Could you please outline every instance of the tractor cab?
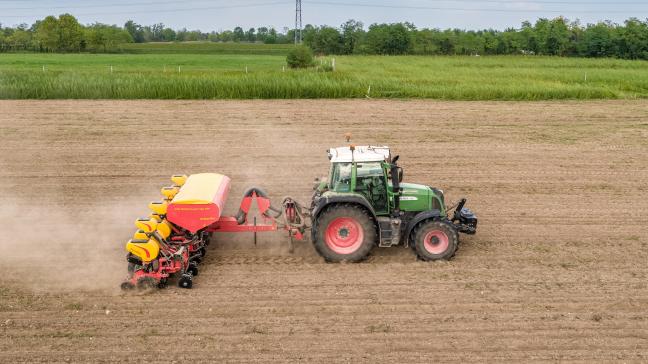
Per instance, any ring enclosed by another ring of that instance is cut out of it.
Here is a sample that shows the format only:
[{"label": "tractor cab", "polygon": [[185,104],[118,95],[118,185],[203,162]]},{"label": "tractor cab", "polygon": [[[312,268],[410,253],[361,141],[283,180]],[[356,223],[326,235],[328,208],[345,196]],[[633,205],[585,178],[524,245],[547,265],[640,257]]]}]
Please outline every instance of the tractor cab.
[{"label": "tractor cab", "polygon": [[329,190],[338,193],[356,193],[362,195],[372,206],[378,215],[389,214],[393,200],[393,190],[388,178],[391,166],[391,155],[388,147],[363,146],[356,147],[350,146],[331,149],[328,151],[331,164],[331,168],[329,176]]}]

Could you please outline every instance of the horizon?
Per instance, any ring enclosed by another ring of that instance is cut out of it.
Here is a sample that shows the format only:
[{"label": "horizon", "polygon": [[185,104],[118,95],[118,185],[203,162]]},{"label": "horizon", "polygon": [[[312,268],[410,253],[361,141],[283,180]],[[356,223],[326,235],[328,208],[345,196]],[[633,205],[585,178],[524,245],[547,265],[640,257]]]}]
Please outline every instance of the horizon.
[{"label": "horizon", "polygon": [[[366,26],[375,23],[412,23],[419,28],[461,29],[470,30],[519,28],[523,21],[534,22],[541,18],[555,18],[561,16],[569,20],[586,24],[604,21],[621,24],[630,17],[645,20],[648,14],[648,3],[633,0],[614,2],[607,0],[582,0],[578,1],[544,0],[529,1],[499,0],[474,1],[470,0],[416,0],[400,1],[398,6],[394,1],[373,2],[332,0],[328,1],[303,1],[303,25],[326,26],[338,27],[347,20],[354,19],[362,22]],[[239,26],[244,29],[266,26],[280,30],[294,28],[295,1],[270,1],[256,0],[238,1],[236,5],[228,5],[223,1],[191,0],[183,2],[184,7],[178,7],[177,2],[141,0],[129,3],[117,1],[107,5],[102,1],[90,0],[74,5],[75,1],[34,0],[30,1],[0,0],[0,25],[10,27],[33,23],[50,15],[71,14],[83,24],[101,23],[122,26],[130,19],[141,25],[161,24],[174,29],[198,30],[206,32],[229,30]],[[586,5],[588,9],[575,9],[574,7]]]}]

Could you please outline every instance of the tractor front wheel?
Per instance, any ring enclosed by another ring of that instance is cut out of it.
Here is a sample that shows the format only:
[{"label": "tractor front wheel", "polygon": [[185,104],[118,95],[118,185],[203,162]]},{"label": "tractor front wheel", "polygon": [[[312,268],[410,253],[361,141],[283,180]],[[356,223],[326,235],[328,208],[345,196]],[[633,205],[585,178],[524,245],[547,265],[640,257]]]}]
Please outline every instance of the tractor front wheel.
[{"label": "tractor front wheel", "polygon": [[429,220],[420,224],[415,230],[413,234],[414,240],[414,248],[419,258],[424,261],[447,260],[453,257],[458,247],[458,235],[456,230],[450,224],[440,221]]},{"label": "tractor front wheel", "polygon": [[317,221],[317,227],[316,240],[314,244],[316,250],[327,262],[358,262],[366,258],[375,244],[376,238],[376,233],[375,226],[371,218],[362,208],[350,205],[337,205],[329,208],[319,215]]}]

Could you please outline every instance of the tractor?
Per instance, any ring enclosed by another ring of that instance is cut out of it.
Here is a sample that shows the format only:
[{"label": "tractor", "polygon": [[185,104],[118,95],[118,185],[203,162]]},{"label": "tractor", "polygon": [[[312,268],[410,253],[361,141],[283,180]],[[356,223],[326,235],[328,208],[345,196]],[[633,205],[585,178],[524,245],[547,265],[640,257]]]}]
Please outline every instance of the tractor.
[{"label": "tractor", "polygon": [[[359,262],[366,258],[374,247],[411,246],[419,258],[426,261],[448,259],[453,257],[458,247],[459,233],[476,234],[477,217],[464,206],[467,200],[461,199],[451,217],[445,204],[443,191],[429,186],[402,182],[403,170],[397,164],[399,156],[392,157],[388,147],[350,146],[328,150],[331,166],[328,178],[316,181],[310,207],[303,206],[291,197],[285,197],[280,207],[273,206],[267,193],[262,188],[252,187],[245,191],[237,214],[233,216],[222,216],[230,188],[230,179],[226,176],[214,173],[172,176],[173,186],[162,188],[163,201],[149,203],[150,216],[135,221],[138,230],[127,243],[128,279],[121,284],[123,289],[152,286],[165,287],[170,276],[179,275],[178,286],[190,289],[213,233],[253,233],[256,244],[256,233],[283,230],[289,232],[292,250],[292,239],[302,240],[307,230],[311,228],[311,239],[317,252],[328,262]],[[262,220],[258,224],[256,217],[249,219],[250,211],[255,201]]]},{"label": "tractor", "polygon": [[398,165],[399,156],[392,157],[389,147],[351,146],[327,150],[331,165],[328,179],[316,179],[310,212],[311,222],[311,238],[317,252],[328,262],[359,262],[366,258],[375,246],[384,247],[401,246],[413,248],[419,259],[427,261],[452,259],[458,247],[459,233],[476,234],[477,216],[465,206],[466,200],[462,198],[450,216],[442,190],[424,185],[403,182],[403,170]]}]

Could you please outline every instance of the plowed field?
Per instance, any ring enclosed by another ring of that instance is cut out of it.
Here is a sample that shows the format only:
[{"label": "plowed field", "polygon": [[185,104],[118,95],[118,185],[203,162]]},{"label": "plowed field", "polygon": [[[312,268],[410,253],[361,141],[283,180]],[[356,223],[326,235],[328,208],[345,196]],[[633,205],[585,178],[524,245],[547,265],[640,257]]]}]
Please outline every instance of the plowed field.
[{"label": "plowed field", "polygon": [[[3,185],[0,201],[0,362],[156,362],[160,361],[235,362],[266,361],[345,362],[520,361],[539,360],[648,362],[648,103],[644,101],[560,102],[459,102],[346,100],[340,101],[0,101],[0,175]],[[250,234],[216,236],[191,291],[172,286],[162,291],[122,293],[117,287],[126,274],[123,246],[134,230],[133,219],[147,214],[146,206],[175,173],[220,172],[233,180],[226,213],[236,213],[243,189],[255,184],[266,189],[276,201],[288,194],[307,202],[314,177],[327,174],[326,148],[345,144],[343,133],[352,131],[355,144],[388,144],[401,159],[406,181],[428,184],[443,189],[449,201],[465,196],[480,220],[477,236],[463,237],[456,257],[450,262],[422,263],[406,248],[375,249],[367,262],[359,264],[325,264],[306,241],[291,255],[283,233],[260,235],[257,247]]]}]

